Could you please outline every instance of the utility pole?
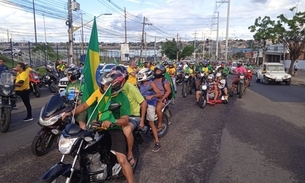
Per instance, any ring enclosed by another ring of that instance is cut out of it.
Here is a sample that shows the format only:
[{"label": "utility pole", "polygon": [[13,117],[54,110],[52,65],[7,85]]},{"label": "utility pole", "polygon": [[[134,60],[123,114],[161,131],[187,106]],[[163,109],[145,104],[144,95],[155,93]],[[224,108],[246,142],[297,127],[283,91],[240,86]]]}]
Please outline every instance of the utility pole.
[{"label": "utility pole", "polygon": [[36,25],[36,21],[35,8],[35,4],[34,0],[32,0],[33,6],[33,12],[34,22],[34,26],[35,38],[35,42],[37,45],[37,36]]},{"label": "utility pole", "polygon": [[69,41],[69,51],[68,64],[71,65],[69,64],[73,63],[73,53],[74,49],[73,44],[73,27],[72,8],[72,4],[71,0],[68,0],[68,21],[65,23],[68,24]]},{"label": "utility pole", "polygon": [[82,47],[81,45],[82,51],[82,55],[84,55],[84,36],[83,23],[83,15],[81,12],[81,22],[82,26],[81,33],[81,37]]},{"label": "utility pole", "polygon": [[205,49],[204,51],[205,47],[205,35],[202,31],[203,38],[202,49],[202,57],[204,60],[204,55]]},{"label": "utility pole", "polygon": [[176,59],[178,62],[179,57],[179,53],[180,51],[178,41],[179,38],[179,34],[177,32],[177,37],[176,42],[177,48],[178,50],[176,55]]},{"label": "utility pole", "polygon": [[195,30],[195,35],[194,48],[194,60],[196,60],[196,43],[197,37],[196,36],[197,34]]},{"label": "utility pole", "polygon": [[125,21],[124,19],[125,25],[125,44],[127,44],[127,21],[126,23],[127,16],[126,9],[124,6],[124,15]]},{"label": "utility pole", "polygon": [[150,23],[146,23],[146,18],[144,17],[143,16],[143,20],[142,25],[143,23],[142,30],[142,34],[141,43],[140,58],[139,58],[142,63],[142,55],[144,44],[144,31],[145,25],[153,25]]},{"label": "utility pole", "polygon": [[216,60],[218,60],[218,56],[219,50],[218,45],[219,47],[219,12],[217,12],[217,28],[216,43]]},{"label": "utility pole", "polygon": [[147,61],[147,47],[146,36],[146,32],[144,32],[144,43],[145,55]]},{"label": "utility pole", "polygon": [[10,42],[9,34],[9,30],[7,28],[7,39],[8,41],[6,42]]},{"label": "utility pole", "polygon": [[47,43],[46,34],[45,22],[45,18],[43,13],[43,17],[44,27],[44,31],[45,41],[45,45]]},{"label": "utility pole", "polygon": [[156,63],[156,37],[155,35],[154,48],[154,60]]}]

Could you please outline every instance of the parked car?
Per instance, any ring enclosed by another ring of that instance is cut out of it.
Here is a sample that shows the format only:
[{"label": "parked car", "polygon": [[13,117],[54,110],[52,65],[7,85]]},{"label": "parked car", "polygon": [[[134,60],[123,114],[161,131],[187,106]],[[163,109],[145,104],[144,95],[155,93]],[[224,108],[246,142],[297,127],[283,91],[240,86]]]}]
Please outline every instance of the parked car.
[{"label": "parked car", "polygon": [[229,74],[234,74],[234,71],[237,66],[237,63],[236,62],[232,62],[231,66],[229,68]]},{"label": "parked car", "polygon": [[11,55],[13,53],[14,56],[19,56],[17,55],[21,56],[23,53],[20,49],[16,48],[13,48],[13,52],[12,49],[8,48],[10,49],[5,49],[0,52],[2,56],[3,55]]},{"label": "parked car", "polygon": [[257,70],[256,73],[256,82],[258,82],[262,81],[264,83],[262,84],[267,84],[271,82],[282,83],[283,81],[286,85],[290,85],[291,83],[291,75],[285,72],[285,68],[283,64],[279,63],[265,63],[259,67],[261,68]]}]

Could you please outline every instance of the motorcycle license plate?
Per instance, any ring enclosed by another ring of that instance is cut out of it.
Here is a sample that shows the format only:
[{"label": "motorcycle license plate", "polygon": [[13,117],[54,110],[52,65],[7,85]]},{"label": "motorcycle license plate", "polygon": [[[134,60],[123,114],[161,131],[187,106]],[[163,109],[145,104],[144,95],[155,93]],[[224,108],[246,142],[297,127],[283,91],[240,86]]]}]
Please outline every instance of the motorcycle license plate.
[{"label": "motorcycle license plate", "polygon": [[279,79],[276,79],[277,82],[281,82],[283,80]]},{"label": "motorcycle license plate", "polygon": [[188,79],[189,77],[190,76],[185,76],[185,79]]}]

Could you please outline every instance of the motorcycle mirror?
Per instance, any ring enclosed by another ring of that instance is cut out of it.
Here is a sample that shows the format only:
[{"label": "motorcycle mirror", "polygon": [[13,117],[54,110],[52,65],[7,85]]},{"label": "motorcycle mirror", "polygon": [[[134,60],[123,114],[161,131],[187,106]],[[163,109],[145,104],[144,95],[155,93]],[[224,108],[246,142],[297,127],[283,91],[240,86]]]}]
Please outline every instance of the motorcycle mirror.
[{"label": "motorcycle mirror", "polygon": [[110,104],[110,105],[108,109],[110,111],[114,111],[120,109],[121,105],[120,103],[114,103]]}]

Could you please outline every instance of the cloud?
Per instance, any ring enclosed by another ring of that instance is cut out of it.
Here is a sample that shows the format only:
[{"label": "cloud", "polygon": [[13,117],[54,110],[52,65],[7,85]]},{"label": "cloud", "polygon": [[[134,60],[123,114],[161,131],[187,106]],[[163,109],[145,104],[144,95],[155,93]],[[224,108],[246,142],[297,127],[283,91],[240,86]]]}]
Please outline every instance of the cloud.
[{"label": "cloud", "polygon": [[262,3],[263,4],[267,2],[269,0],[251,0],[251,2],[256,3]]},{"label": "cloud", "polygon": [[124,1],[136,3],[140,3],[140,1],[136,0],[126,0]]}]

